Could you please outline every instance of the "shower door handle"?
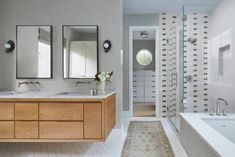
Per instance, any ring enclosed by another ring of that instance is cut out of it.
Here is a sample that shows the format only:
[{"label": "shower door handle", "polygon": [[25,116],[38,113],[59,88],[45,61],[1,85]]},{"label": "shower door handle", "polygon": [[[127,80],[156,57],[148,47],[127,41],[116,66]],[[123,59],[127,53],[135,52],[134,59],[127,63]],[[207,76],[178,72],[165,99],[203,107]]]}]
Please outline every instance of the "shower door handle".
[{"label": "shower door handle", "polygon": [[175,76],[175,86],[178,87],[178,73],[176,71]]},{"label": "shower door handle", "polygon": [[[176,86],[178,86],[178,73],[174,72],[176,73],[172,73],[171,76],[171,87]],[[175,83],[174,81],[175,78]]]},{"label": "shower door handle", "polygon": [[169,86],[173,87],[174,85],[174,73],[171,73],[171,85]]}]

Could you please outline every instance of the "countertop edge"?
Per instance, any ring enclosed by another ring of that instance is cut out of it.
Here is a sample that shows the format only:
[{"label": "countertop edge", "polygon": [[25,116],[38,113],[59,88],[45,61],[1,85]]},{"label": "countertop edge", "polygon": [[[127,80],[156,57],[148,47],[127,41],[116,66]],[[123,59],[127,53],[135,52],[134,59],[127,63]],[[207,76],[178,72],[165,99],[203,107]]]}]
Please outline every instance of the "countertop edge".
[{"label": "countertop edge", "polygon": [[116,94],[116,91],[112,91],[104,94],[98,95],[93,95],[95,96],[89,95],[77,95],[79,96],[73,95],[49,95],[49,94],[44,96],[42,95],[37,96],[33,95],[15,96],[2,96],[2,98],[0,94],[0,101],[4,102],[5,101],[14,101],[27,100],[25,99],[32,100],[56,100],[58,101],[68,99],[72,101],[81,100],[88,100],[86,99],[93,100],[100,100],[100,101],[107,98],[108,97],[114,94]]}]

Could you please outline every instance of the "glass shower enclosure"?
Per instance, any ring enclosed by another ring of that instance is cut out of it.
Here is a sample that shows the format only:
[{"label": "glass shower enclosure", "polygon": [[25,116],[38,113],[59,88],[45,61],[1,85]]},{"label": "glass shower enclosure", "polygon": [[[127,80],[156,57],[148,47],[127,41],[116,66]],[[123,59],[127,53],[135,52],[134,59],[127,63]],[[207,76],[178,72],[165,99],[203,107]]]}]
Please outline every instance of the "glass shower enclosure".
[{"label": "glass shower enclosure", "polygon": [[183,6],[182,10],[178,16],[178,22],[176,26],[172,27],[169,34],[168,39],[168,93],[167,97],[168,103],[167,112],[168,118],[174,127],[179,130],[180,126],[179,115],[180,112],[208,112],[208,79],[208,69],[207,64],[208,54],[209,14],[216,6],[209,6],[191,5],[189,6]]}]

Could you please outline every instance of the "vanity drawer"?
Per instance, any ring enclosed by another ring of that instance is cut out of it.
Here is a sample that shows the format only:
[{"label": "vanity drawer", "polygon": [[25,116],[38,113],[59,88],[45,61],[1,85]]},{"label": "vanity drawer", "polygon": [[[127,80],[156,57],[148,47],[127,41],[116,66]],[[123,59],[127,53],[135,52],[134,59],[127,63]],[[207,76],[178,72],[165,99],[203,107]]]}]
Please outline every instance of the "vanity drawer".
[{"label": "vanity drawer", "polygon": [[13,139],[14,137],[14,122],[0,122],[0,138],[3,139]]},{"label": "vanity drawer", "polygon": [[38,137],[38,122],[33,122],[29,121],[31,122],[22,121],[18,121],[16,122],[15,123],[15,138],[22,139],[37,139]]},{"label": "vanity drawer", "polygon": [[0,102],[0,120],[14,120],[14,103],[4,103]]},{"label": "vanity drawer", "polygon": [[15,120],[38,120],[38,103],[16,103],[15,106]]},{"label": "vanity drawer", "polygon": [[84,106],[84,138],[90,139],[88,138],[94,138],[98,139],[102,138],[102,104],[100,103],[85,103]]},{"label": "vanity drawer", "polygon": [[82,139],[83,137],[83,122],[39,122],[39,138],[42,139],[71,139],[75,138]]},{"label": "vanity drawer", "polygon": [[79,120],[83,120],[83,104],[81,103],[40,103],[39,106],[39,119],[42,120]]}]

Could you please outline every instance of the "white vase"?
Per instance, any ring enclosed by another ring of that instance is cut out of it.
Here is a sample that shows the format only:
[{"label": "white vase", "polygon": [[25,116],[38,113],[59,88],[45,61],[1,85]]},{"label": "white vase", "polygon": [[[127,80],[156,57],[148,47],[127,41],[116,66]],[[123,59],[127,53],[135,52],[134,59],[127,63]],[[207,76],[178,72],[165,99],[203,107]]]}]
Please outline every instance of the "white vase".
[{"label": "white vase", "polygon": [[101,81],[100,86],[100,88],[101,94],[105,94],[105,90],[106,82],[105,81]]}]

